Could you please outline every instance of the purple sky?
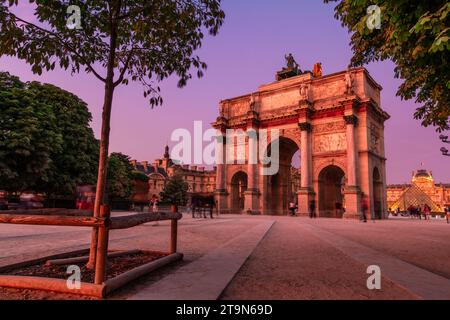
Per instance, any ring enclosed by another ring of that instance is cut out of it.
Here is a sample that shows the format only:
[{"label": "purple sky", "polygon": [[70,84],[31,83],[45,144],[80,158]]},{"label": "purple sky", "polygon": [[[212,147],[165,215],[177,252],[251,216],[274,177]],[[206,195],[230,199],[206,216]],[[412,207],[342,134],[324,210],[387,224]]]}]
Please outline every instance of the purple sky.
[{"label": "purple sky", "polygon": [[[152,110],[143,96],[141,84],[133,84],[119,88],[116,92],[112,116],[111,151],[123,152],[138,160],[152,160],[162,156],[164,145],[169,142],[172,131],[177,128],[193,129],[193,121],[202,120],[207,127],[218,115],[218,101],[255,90],[259,85],[273,81],[275,73],[284,63],[284,54],[292,52],[302,69],[312,69],[313,63],[322,62],[324,75],[346,69],[351,56],[348,33],[333,16],[333,4],[325,4],[317,0],[261,0],[257,1],[224,1],[223,7],[226,13],[225,23],[217,37],[206,37],[199,55],[209,65],[205,77],[191,81],[182,89],[176,88],[176,79],[169,79],[161,85],[165,105]],[[422,128],[419,122],[413,119],[413,112],[417,106],[411,101],[406,102],[395,96],[400,81],[393,77],[393,64],[388,62],[370,64],[366,67],[377,82],[383,86],[382,97],[382,106],[392,117],[386,124],[385,135],[388,183],[402,183],[410,181],[412,171],[420,167],[423,162],[424,167],[433,171],[436,182],[450,182],[449,159],[440,155],[441,144],[433,128]],[[0,69],[18,76],[24,81],[36,80],[54,84],[74,93],[87,102],[93,115],[92,126],[98,138],[100,129],[103,92],[102,84],[91,75],[82,74],[71,77],[70,73],[58,70],[38,76],[33,74],[27,64],[14,58],[0,58]]]}]

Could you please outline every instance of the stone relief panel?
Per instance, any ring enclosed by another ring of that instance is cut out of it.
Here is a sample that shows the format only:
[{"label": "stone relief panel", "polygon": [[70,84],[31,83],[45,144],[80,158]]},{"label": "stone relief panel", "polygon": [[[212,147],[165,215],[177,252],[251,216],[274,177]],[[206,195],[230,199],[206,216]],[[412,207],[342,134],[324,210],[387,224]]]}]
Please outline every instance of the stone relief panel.
[{"label": "stone relief panel", "polygon": [[228,113],[229,117],[234,117],[244,115],[246,115],[249,110],[249,106],[250,107],[248,102],[244,100],[240,100],[242,101],[235,102],[229,106],[229,110]]},{"label": "stone relief panel", "polygon": [[346,125],[344,121],[339,121],[341,122],[331,122],[322,124],[314,125],[313,126],[313,132],[318,134],[322,133],[337,132],[345,132],[346,128]]},{"label": "stone relief panel", "polygon": [[346,135],[344,131],[339,133],[323,134],[314,136],[314,152],[316,153],[329,152],[345,150],[347,149]]},{"label": "stone relief panel", "polygon": [[378,126],[373,123],[372,122],[369,126],[369,150],[377,154],[381,154],[381,133],[380,135],[381,130]]}]

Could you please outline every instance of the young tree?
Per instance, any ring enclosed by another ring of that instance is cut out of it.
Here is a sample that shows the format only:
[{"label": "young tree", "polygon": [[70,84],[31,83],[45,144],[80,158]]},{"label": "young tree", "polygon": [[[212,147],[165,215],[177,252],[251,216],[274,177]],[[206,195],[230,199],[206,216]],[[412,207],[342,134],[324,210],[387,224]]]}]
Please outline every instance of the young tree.
[{"label": "young tree", "polygon": [[168,204],[181,206],[186,204],[187,198],[188,184],[184,181],[180,175],[173,175],[168,182],[165,187],[163,192],[160,193],[161,201]]},{"label": "young tree", "polygon": [[[339,2],[335,9],[335,17],[341,21],[343,26],[347,27],[352,34],[351,43],[354,54],[351,63],[355,65],[361,65],[374,61],[390,59],[396,64],[395,76],[404,80],[397,93],[402,99],[414,99],[422,105],[416,110],[414,117],[422,121],[422,125],[426,126],[433,125],[440,131],[449,129],[450,103],[450,2],[443,0],[419,0],[415,1],[403,0],[392,1],[382,0],[375,1],[365,0],[361,1],[349,0],[325,0],[325,2]],[[379,28],[374,24],[380,18]],[[372,6],[373,10],[368,8]]]},{"label": "young tree", "polygon": [[[104,84],[104,97],[97,186],[97,194],[93,214],[98,217],[105,187],[109,142],[111,109],[115,90],[120,84],[128,84],[129,80],[141,82],[145,86],[144,94],[152,106],[161,104],[162,100],[156,83],[175,73],[179,78],[178,86],[183,87],[192,76],[190,72],[197,69],[197,76],[201,77],[207,65],[193,52],[200,47],[206,29],[212,35],[216,35],[223,21],[225,15],[220,6],[221,0],[108,0],[75,0],[71,1],[55,0],[30,1],[34,6],[34,12],[38,21],[30,21],[14,13],[14,7],[18,5],[18,0],[0,0],[0,55],[15,56],[26,61],[32,66],[33,73],[41,74],[42,70],[53,70],[58,63],[60,67],[75,73],[81,70],[91,73]],[[97,232],[93,231],[91,243],[91,252],[88,267],[94,267],[97,238]],[[67,9],[75,9],[68,16]]]}]

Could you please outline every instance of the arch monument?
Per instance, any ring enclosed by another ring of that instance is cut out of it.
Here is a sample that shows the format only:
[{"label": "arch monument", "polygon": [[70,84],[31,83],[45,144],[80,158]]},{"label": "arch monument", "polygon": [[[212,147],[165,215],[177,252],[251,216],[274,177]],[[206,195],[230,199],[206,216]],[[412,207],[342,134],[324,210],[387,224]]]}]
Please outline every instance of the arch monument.
[{"label": "arch monument", "polygon": [[[369,199],[369,215],[374,218],[383,218],[387,208],[386,193],[386,179],[384,139],[384,123],[390,116],[381,108],[380,95],[382,87],[373,79],[365,68],[360,67],[322,76],[322,73],[301,72],[298,68],[292,71],[285,68],[277,74],[277,81],[260,86],[256,92],[220,101],[220,115],[212,125],[218,132],[218,157],[222,160],[217,163],[216,198],[219,213],[240,213],[284,215],[288,213],[289,202],[297,202],[299,215],[307,215],[313,200],[319,217],[355,218],[359,216],[363,196]],[[262,174],[267,162],[251,160],[255,157],[261,159],[263,153],[270,154],[275,140],[280,158],[270,160],[277,163],[278,170],[270,174]],[[300,158],[300,186],[295,191],[291,180],[291,162],[296,153]],[[253,140],[260,144],[264,141],[267,146],[266,150],[259,148],[256,156],[251,154]],[[229,131],[245,133],[244,139],[227,135]],[[276,139],[269,138],[277,131]]]}]

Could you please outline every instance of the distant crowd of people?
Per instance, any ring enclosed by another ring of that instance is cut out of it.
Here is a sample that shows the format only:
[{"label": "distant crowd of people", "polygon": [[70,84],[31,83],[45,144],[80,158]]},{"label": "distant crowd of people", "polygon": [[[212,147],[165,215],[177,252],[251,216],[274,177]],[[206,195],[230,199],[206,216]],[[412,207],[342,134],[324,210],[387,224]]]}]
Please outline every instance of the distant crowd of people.
[{"label": "distant crowd of people", "polygon": [[423,210],[420,205],[416,206],[411,204],[407,209],[407,211],[408,215],[412,218],[415,218],[421,220],[423,217],[424,219],[425,220],[430,220],[431,218],[431,207],[426,204],[423,206]]}]

